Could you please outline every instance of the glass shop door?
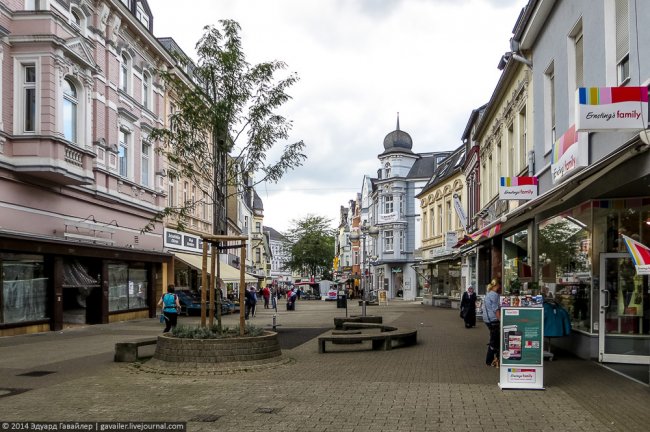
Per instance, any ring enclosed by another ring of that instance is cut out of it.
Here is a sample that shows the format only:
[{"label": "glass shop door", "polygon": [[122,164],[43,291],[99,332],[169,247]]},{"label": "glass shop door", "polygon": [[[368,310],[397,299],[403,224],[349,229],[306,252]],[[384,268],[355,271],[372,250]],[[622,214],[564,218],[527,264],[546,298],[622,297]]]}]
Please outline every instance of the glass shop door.
[{"label": "glass shop door", "polygon": [[637,275],[634,263],[628,253],[605,253],[600,255],[600,297],[599,320],[599,361],[615,363],[650,364],[650,288],[648,275]]}]

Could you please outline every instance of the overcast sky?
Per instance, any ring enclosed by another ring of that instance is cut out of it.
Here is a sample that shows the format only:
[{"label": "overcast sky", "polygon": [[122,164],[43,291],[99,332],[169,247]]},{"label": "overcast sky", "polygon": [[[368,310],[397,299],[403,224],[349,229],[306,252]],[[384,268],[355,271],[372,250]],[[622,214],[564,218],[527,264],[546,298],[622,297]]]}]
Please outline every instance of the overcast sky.
[{"label": "overcast sky", "polygon": [[148,0],[154,16],[154,34],[158,37],[172,37],[186,53],[195,58],[194,46],[203,33],[203,27],[223,19],[234,19],[241,25],[243,47],[249,63],[277,60],[287,62],[289,71],[298,73],[300,80],[290,91],[292,98],[282,111],[294,124],[290,142],[304,140],[308,159],[303,166],[287,174],[279,183],[258,185],[257,191],[264,203],[264,224],[282,232],[291,226],[291,221],[312,214],[331,218],[333,227],[338,225],[341,205],[347,206],[360,190],[364,173],[376,177],[384,137],[396,128],[397,111],[400,118],[400,129],[412,135],[414,153],[457,149],[471,111],[489,100],[500,75],[497,65],[501,56],[508,50],[513,27],[527,0],[195,0],[180,2],[176,0]]}]

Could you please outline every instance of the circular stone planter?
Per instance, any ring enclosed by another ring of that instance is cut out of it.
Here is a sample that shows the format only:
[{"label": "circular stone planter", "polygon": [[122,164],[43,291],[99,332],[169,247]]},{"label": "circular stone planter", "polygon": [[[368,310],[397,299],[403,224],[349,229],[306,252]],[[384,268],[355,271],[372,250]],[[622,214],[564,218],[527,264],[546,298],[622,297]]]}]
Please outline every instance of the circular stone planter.
[{"label": "circular stone planter", "polygon": [[254,370],[284,364],[292,360],[283,357],[276,332],[266,331],[261,336],[241,337],[232,337],[217,339],[194,339],[174,337],[170,334],[164,334],[158,337],[155,353],[151,360],[138,367],[145,371],[175,374],[220,374],[248,370]]}]

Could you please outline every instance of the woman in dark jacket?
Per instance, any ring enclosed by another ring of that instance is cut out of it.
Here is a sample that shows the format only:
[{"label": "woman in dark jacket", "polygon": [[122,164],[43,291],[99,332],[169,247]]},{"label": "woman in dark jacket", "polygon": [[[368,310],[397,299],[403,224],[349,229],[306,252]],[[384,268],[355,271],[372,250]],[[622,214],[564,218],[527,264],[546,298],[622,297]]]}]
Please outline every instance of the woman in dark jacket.
[{"label": "woman in dark jacket", "polygon": [[476,303],[477,297],[474,291],[473,287],[469,286],[465,292],[462,297],[460,306],[461,316],[464,320],[466,328],[470,328],[476,326]]}]

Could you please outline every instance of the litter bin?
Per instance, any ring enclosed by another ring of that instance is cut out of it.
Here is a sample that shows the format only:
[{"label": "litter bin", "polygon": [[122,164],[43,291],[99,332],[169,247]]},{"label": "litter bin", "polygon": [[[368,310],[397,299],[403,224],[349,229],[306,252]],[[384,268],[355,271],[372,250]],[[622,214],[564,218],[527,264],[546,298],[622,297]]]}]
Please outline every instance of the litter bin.
[{"label": "litter bin", "polygon": [[347,298],[344,290],[339,290],[337,296],[337,308],[347,308]]}]

